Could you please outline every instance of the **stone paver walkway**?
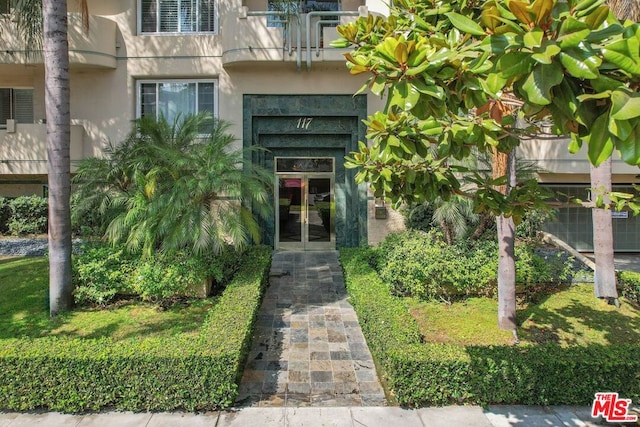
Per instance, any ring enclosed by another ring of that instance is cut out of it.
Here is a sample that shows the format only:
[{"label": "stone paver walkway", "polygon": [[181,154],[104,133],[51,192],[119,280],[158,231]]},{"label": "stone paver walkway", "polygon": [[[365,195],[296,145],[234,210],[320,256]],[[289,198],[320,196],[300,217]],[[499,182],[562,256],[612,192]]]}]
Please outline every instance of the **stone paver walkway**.
[{"label": "stone paver walkway", "polygon": [[357,319],[356,313],[347,300],[342,270],[338,262],[336,251],[315,252],[274,252],[269,284],[258,316],[252,344],[236,404],[246,406],[380,406],[386,404],[384,393],[377,377],[374,364]]}]

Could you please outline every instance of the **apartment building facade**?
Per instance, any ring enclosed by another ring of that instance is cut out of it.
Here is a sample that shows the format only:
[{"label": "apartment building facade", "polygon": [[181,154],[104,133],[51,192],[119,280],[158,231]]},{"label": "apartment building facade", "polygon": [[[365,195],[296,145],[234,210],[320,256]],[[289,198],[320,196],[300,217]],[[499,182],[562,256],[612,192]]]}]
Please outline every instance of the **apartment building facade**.
[{"label": "apartment building facade", "polygon": [[[357,149],[358,140],[365,140],[364,118],[383,106],[381,99],[368,95],[352,96],[364,82],[362,77],[349,76],[342,52],[329,47],[329,42],[337,37],[335,26],[371,12],[385,12],[382,3],[359,0],[305,0],[301,2],[257,0],[89,0],[89,32],[82,30],[81,16],[75,2],[69,2],[69,23],[71,86],[71,161],[102,154],[106,145],[124,140],[137,117],[163,114],[171,121],[176,115],[205,111],[231,123],[230,131],[237,137],[237,148],[256,146],[268,149],[254,152],[252,161],[273,171],[276,176],[273,217],[264,224],[264,241],[280,249],[328,249],[378,242],[387,232],[402,228],[401,216],[373,200],[365,185],[354,184],[354,171],[344,168],[344,156]],[[7,22],[0,21],[2,36],[0,43],[0,196],[10,197],[26,194],[42,194],[46,187],[46,162],[44,96],[44,72],[41,55],[28,55]],[[11,2],[0,2],[0,13],[5,12]]]},{"label": "apartment building facade", "polygon": [[[363,83],[364,77],[348,75],[341,50],[331,48],[328,43],[337,37],[335,25],[372,13],[386,14],[389,10],[381,0],[148,0],[89,0],[89,30],[84,32],[77,3],[70,1],[69,26],[71,75],[71,161],[101,154],[108,144],[123,141],[137,117],[163,114],[170,119],[180,114],[205,111],[232,124],[230,130],[237,138],[238,147],[258,146],[268,150],[253,153],[252,161],[273,171],[276,178],[273,217],[263,224],[265,242],[279,249],[328,249],[379,242],[387,233],[403,229],[402,216],[371,196],[365,185],[354,184],[354,171],[344,168],[344,156],[357,149],[357,143],[366,138],[362,119],[383,107],[383,101],[374,95],[353,95]],[[5,20],[0,24],[0,197],[42,193],[46,187],[46,162],[44,96],[44,71],[41,56],[25,54],[24,47]],[[555,189],[585,197],[589,171],[585,156],[568,154],[566,141],[537,140],[524,143],[519,156],[536,160],[545,171],[539,180]],[[590,211],[567,206],[561,208],[559,218],[547,228],[583,251],[590,248]],[[639,250],[640,223],[631,215],[616,214],[617,250]],[[616,160],[614,182],[626,186],[636,181],[637,170]],[[0,13],[6,12],[12,1],[0,0]]]}]

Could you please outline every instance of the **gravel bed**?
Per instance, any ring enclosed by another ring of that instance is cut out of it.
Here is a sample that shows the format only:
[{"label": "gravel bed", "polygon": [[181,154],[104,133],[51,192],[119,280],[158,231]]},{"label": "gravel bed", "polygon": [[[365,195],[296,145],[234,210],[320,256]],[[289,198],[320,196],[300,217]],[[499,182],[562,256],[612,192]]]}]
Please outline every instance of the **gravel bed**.
[{"label": "gravel bed", "polygon": [[[44,256],[47,250],[48,243],[46,238],[2,238],[0,241],[0,256]],[[81,239],[73,239],[73,249],[74,253],[78,250],[81,243]]]}]

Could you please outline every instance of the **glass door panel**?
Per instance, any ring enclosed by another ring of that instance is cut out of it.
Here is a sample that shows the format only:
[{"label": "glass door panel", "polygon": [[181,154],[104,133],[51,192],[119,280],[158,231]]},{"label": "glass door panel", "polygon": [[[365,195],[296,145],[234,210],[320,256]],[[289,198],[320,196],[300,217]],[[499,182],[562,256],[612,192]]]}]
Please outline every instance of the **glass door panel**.
[{"label": "glass door panel", "polygon": [[278,241],[282,244],[297,243],[302,244],[303,240],[304,201],[303,186],[303,178],[284,176],[279,176],[278,212],[279,220],[279,234]]},{"label": "glass door panel", "polygon": [[308,202],[307,225],[308,234],[307,239],[308,243],[331,242],[331,236],[333,228],[332,219],[332,199],[331,178],[308,178]]}]

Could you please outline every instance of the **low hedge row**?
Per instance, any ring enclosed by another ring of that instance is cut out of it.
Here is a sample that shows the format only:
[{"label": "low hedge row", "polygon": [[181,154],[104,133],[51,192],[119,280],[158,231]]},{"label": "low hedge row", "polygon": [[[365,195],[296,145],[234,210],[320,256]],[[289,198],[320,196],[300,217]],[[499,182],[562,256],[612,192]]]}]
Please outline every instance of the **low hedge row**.
[{"label": "low hedge row", "polygon": [[400,404],[412,406],[444,405],[453,403],[482,404],[590,405],[597,391],[618,391],[621,396],[637,401],[640,397],[640,345],[575,347],[565,348],[551,345],[524,347],[493,346],[489,347],[463,346],[421,343],[418,327],[400,298],[391,296],[388,285],[383,282],[368,263],[370,256],[366,248],[341,250],[340,258],[344,270],[347,289],[360,320],[364,335],[388,385]]},{"label": "low hedge row", "polygon": [[0,341],[0,410],[30,410],[38,408],[68,412],[77,412],[112,407],[122,410],[140,411],[144,410],[165,411],[179,409],[191,411],[223,408],[232,404],[237,393],[237,380],[246,356],[256,314],[268,274],[271,256],[269,247],[252,247],[246,253],[239,270],[205,320],[199,337],[160,338],[114,342],[108,339],[68,339],[64,338],[14,339]]}]

